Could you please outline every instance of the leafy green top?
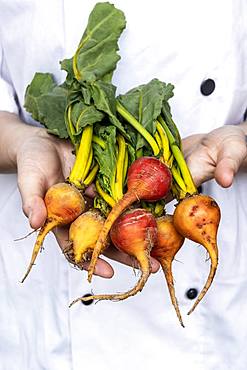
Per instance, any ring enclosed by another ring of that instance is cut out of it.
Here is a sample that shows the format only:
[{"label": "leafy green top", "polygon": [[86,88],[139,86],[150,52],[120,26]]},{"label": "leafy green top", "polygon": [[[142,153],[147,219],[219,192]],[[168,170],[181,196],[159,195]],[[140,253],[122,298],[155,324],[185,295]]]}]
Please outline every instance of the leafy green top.
[{"label": "leafy green top", "polygon": [[120,57],[117,52],[119,50],[117,42],[126,24],[124,13],[120,10],[116,9],[112,4],[106,2],[104,3],[97,3],[89,16],[88,24],[84,33],[81,39],[75,55],[70,59],[66,59],[61,62],[61,67],[68,72],[68,76],[67,80],[69,84],[71,80],[71,73],[80,83],[85,82],[92,82],[101,79],[108,82],[111,81],[112,74]]},{"label": "leafy green top", "polygon": [[[70,59],[66,59],[61,62],[61,68],[67,71],[66,81],[62,85],[57,86],[51,74],[47,73],[36,73],[32,81],[26,90],[25,99],[25,107],[27,111],[31,113],[32,117],[44,125],[48,131],[62,138],[70,138],[72,143],[76,145],[80,139],[83,127],[100,121],[107,116],[112,124],[116,126],[128,138],[127,134],[116,116],[115,101],[115,94],[116,88],[111,83],[112,74],[120,57],[117,52],[119,50],[118,45],[118,40],[126,24],[125,18],[123,12],[115,8],[112,4],[107,2],[96,4],[89,17],[88,24],[74,56]],[[79,113],[80,108],[83,110]]]}]

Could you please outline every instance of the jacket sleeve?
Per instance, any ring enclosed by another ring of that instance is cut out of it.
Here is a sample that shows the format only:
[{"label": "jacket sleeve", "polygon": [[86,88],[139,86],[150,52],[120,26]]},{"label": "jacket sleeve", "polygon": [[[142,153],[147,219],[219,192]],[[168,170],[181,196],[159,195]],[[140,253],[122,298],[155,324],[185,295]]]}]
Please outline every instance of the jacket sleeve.
[{"label": "jacket sleeve", "polygon": [[9,112],[18,114],[18,105],[16,101],[14,88],[4,70],[3,65],[4,67],[4,53],[2,47],[0,43],[0,111],[7,111]]}]

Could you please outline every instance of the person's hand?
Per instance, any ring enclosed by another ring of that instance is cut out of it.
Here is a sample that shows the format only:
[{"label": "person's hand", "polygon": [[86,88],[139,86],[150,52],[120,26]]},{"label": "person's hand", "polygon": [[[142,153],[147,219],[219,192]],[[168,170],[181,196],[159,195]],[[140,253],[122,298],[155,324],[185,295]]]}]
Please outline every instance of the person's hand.
[{"label": "person's hand", "polygon": [[221,187],[230,187],[236,174],[241,166],[247,166],[247,158],[246,135],[246,124],[241,125],[227,125],[216,129],[207,134],[193,135],[188,137],[183,140],[183,151],[188,165],[195,183],[198,186],[205,182],[214,178]]},{"label": "person's hand", "polygon": [[[12,169],[16,168],[18,177],[18,185],[22,200],[23,211],[28,218],[32,229],[38,229],[43,225],[47,216],[44,200],[44,196],[49,187],[58,182],[62,182],[68,177],[74,161],[74,157],[71,144],[67,141],[58,139],[54,136],[47,133],[45,129],[24,124],[13,114],[1,113],[0,120],[8,123],[8,135],[5,136],[8,138],[8,148],[13,148],[9,152],[9,162]],[[128,256],[111,246],[107,250],[105,254],[109,258],[130,266],[134,266],[133,260]],[[110,264],[102,259],[99,259],[96,267],[95,274],[107,278],[112,277],[114,272]],[[61,227],[53,231],[62,250],[68,248],[68,231],[69,227]],[[159,268],[159,264],[156,260],[152,259],[152,272],[156,272]],[[92,191],[88,188],[88,196],[92,195]],[[83,268],[87,269],[88,263],[85,263]]]}]

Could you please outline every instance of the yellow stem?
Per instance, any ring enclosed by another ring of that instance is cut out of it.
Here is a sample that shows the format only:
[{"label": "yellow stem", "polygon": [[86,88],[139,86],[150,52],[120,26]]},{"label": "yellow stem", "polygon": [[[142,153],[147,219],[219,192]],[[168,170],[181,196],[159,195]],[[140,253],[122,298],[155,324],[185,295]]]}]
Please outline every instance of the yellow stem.
[{"label": "yellow stem", "polygon": [[72,62],[73,70],[75,77],[79,82],[81,78],[81,76],[80,72],[77,66],[78,55],[82,47],[83,47],[90,37],[89,33],[80,43],[73,58]]},{"label": "yellow stem", "polygon": [[99,168],[99,166],[97,163],[92,169],[91,171],[86,178],[85,177],[84,184],[85,186],[89,186],[93,181],[94,180]]},{"label": "yellow stem", "polygon": [[186,192],[187,190],[186,186],[183,180],[175,166],[172,166],[171,171],[174,178],[177,183],[182,190]]},{"label": "yellow stem", "polygon": [[128,168],[128,150],[126,150],[125,155],[124,163],[123,178],[123,187],[124,185],[127,174]]},{"label": "yellow stem", "polygon": [[113,171],[112,177],[110,183],[111,191],[113,199],[116,200],[117,197],[116,196],[115,182],[116,176],[116,166]]},{"label": "yellow stem", "polygon": [[162,149],[162,144],[161,139],[157,130],[154,135],[155,138],[160,150]]},{"label": "yellow stem", "polygon": [[83,174],[83,179],[85,179],[88,174],[89,171],[92,163],[93,157],[93,153],[92,146],[90,152],[89,156],[85,170]]},{"label": "yellow stem", "polygon": [[75,162],[70,174],[68,181],[73,184],[78,188],[83,190],[83,187],[84,173],[89,159],[91,148],[93,129],[93,125],[89,125],[84,128],[82,135],[80,144],[79,149],[77,153]]},{"label": "yellow stem", "polygon": [[176,143],[175,139],[172,134],[162,117],[160,115],[159,120],[163,127],[167,135],[170,145],[171,150],[177,162],[178,166],[179,167],[185,184],[187,189],[187,193],[191,195],[197,193],[197,189],[193,181],[190,171],[184,158],[183,154],[180,149]]},{"label": "yellow stem", "polygon": [[116,108],[119,114],[128,122],[144,137],[151,147],[155,156],[159,154],[159,148],[155,140],[151,134],[141,125],[141,123],[136,120],[134,116],[132,116],[118,101],[116,104]]},{"label": "yellow stem", "polygon": [[74,146],[76,151],[77,151],[77,149],[74,136],[76,135],[75,129],[72,122],[71,115],[71,111],[72,107],[73,106],[69,105],[66,112],[65,117],[65,119],[67,123],[67,128],[69,135],[71,141]]},{"label": "yellow stem", "polygon": [[165,163],[167,163],[169,159],[170,155],[170,151],[169,142],[168,138],[160,122],[156,121],[156,127],[158,132],[161,139],[163,152],[163,155]]},{"label": "yellow stem", "polygon": [[106,146],[103,140],[97,136],[95,134],[94,136],[93,134],[92,141],[97,144],[103,149],[107,148],[106,147]]},{"label": "yellow stem", "polygon": [[117,136],[118,148],[118,154],[116,170],[115,189],[115,199],[118,200],[122,198],[123,196],[123,181],[124,175],[123,177],[124,166],[125,154],[126,150],[126,146],[125,139],[120,135]]},{"label": "yellow stem", "polygon": [[114,206],[116,202],[115,201],[113,198],[102,189],[98,180],[96,180],[95,186],[96,184],[96,189],[99,195],[112,207]]},{"label": "yellow stem", "polygon": [[167,165],[170,167],[168,168],[172,168],[174,157],[172,153],[171,154],[168,160]]},{"label": "yellow stem", "polygon": [[70,130],[73,135],[75,135],[75,133],[76,133],[72,122],[71,115],[72,105],[69,105],[67,112],[68,110],[68,121]]},{"label": "yellow stem", "polygon": [[187,195],[178,187],[177,183],[173,182],[172,185],[171,189],[172,191],[173,196],[177,199],[179,199],[179,200],[184,198]]}]

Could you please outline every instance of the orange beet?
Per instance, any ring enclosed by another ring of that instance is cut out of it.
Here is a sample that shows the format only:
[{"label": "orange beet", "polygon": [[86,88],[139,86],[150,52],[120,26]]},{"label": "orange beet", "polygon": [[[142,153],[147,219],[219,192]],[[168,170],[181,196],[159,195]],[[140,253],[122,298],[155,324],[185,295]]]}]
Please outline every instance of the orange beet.
[{"label": "orange beet", "polygon": [[99,300],[112,300],[116,301],[123,300],[140,292],[143,288],[151,272],[150,257],[150,251],[157,241],[157,226],[156,221],[153,215],[144,209],[133,209],[121,215],[116,221],[111,229],[110,236],[113,243],[120,251],[124,252],[133,257],[135,257],[139,264],[141,272],[141,276],[134,288],[124,293],[114,294],[93,295],[79,298],[73,301],[71,305],[78,301],[87,301],[92,299]]},{"label": "orange beet", "polygon": [[72,222],[85,210],[85,203],[84,199],[79,190],[72,185],[65,183],[58,183],[49,188],[45,196],[44,200],[47,210],[47,218],[44,225],[41,228],[38,234],[34,247],[30,263],[26,272],[21,282],[24,282],[30,271],[42,246],[44,240],[47,234],[53,229],[58,226],[70,224]]},{"label": "orange beet", "polygon": [[174,226],[173,221],[173,215],[166,215],[156,219],[157,225],[158,236],[157,244],[152,248],[151,252],[151,256],[159,261],[164,272],[171,299],[173,305],[175,309],[176,313],[181,325],[184,326],[178,304],[175,294],[174,284],[172,272],[172,263],[176,254],[184,243],[184,237],[180,235]]},{"label": "orange beet", "polygon": [[183,236],[205,247],[209,254],[211,265],[208,278],[196,301],[188,314],[192,312],[205,295],[210,287],[214,278],[217,269],[218,261],[217,233],[221,215],[219,206],[214,199],[209,196],[201,194],[196,194],[183,199],[177,206],[174,213],[174,224],[179,233]]},{"label": "orange beet", "polygon": [[156,201],[166,196],[170,189],[172,178],[171,173],[168,167],[158,159],[151,157],[141,157],[134,161],[128,170],[127,183],[128,191],[113,207],[107,218],[98,238],[89,267],[88,274],[88,280],[91,281],[92,277],[98,257],[102,251],[108,235],[113,224],[122,213],[126,209],[135,202],[140,200],[151,201]]}]

